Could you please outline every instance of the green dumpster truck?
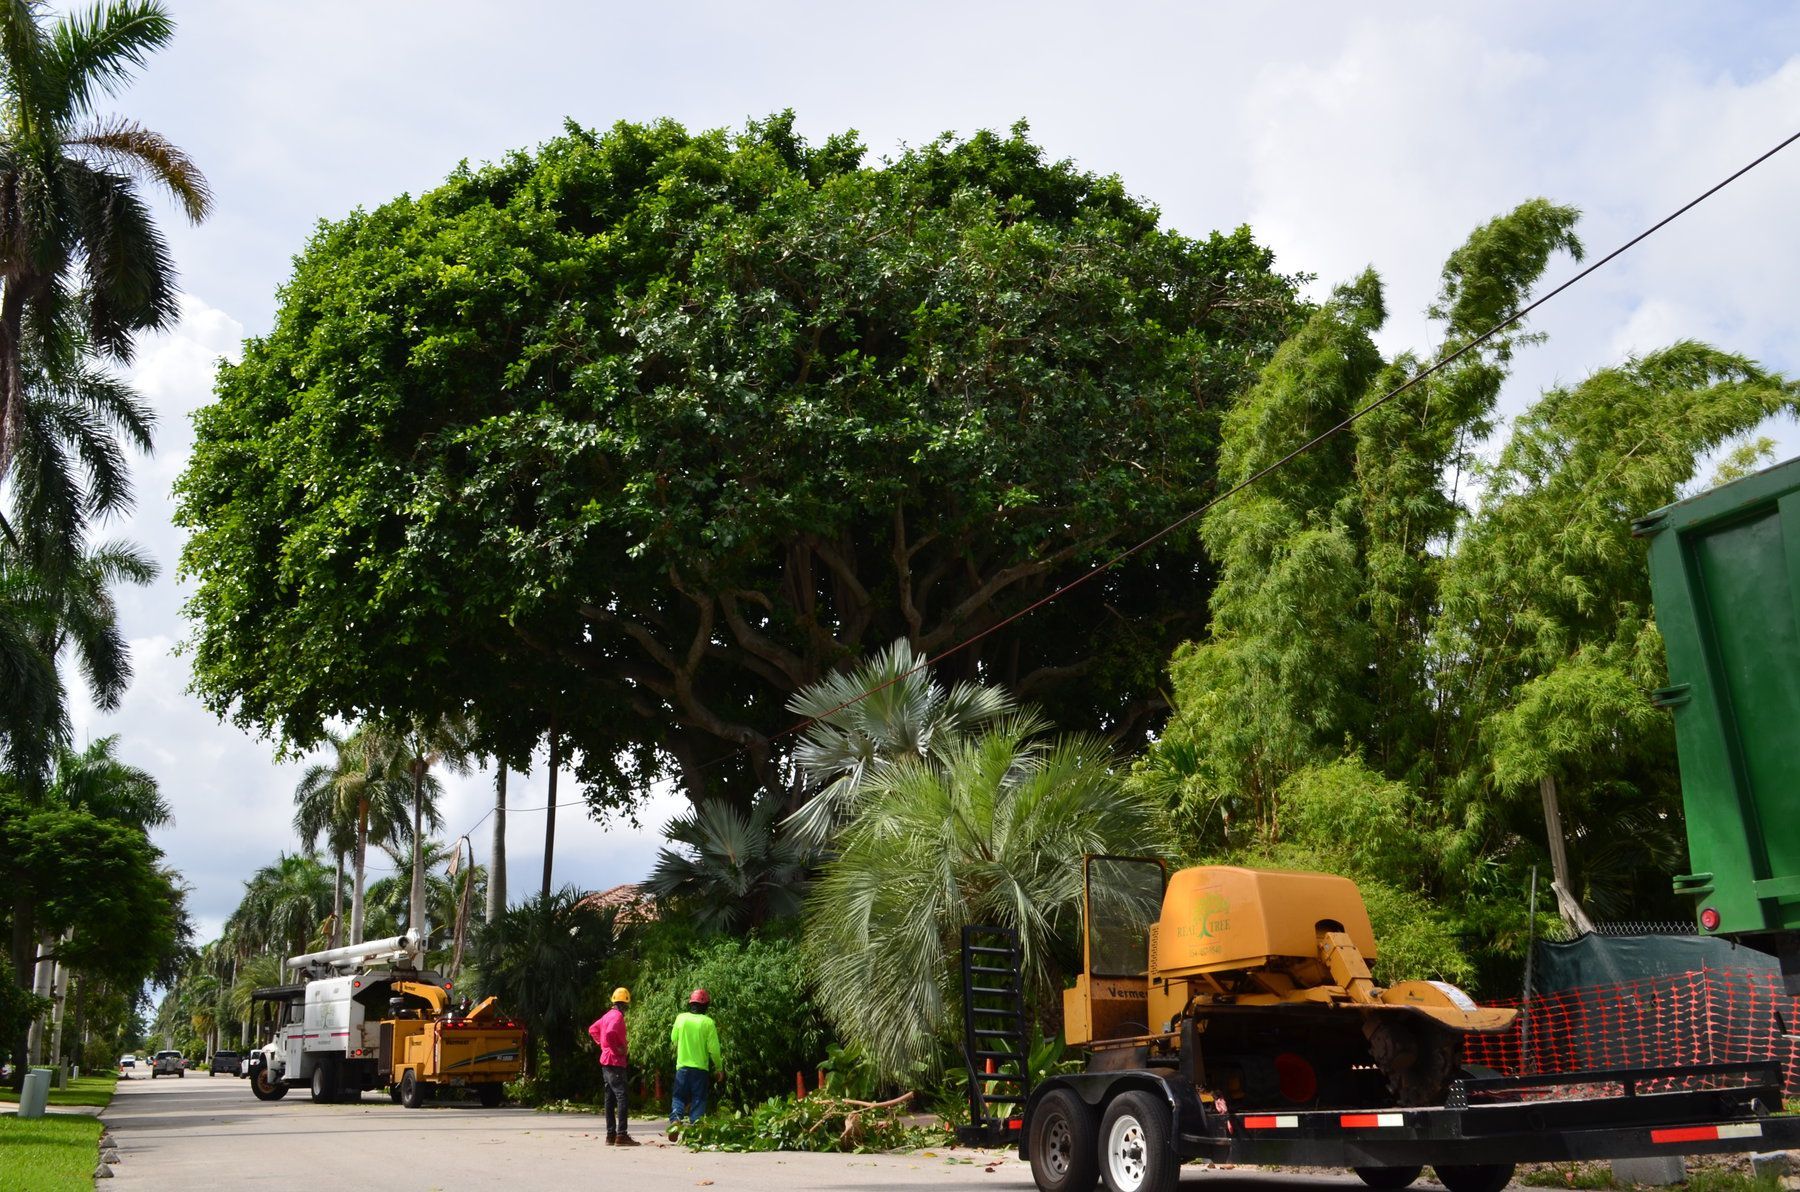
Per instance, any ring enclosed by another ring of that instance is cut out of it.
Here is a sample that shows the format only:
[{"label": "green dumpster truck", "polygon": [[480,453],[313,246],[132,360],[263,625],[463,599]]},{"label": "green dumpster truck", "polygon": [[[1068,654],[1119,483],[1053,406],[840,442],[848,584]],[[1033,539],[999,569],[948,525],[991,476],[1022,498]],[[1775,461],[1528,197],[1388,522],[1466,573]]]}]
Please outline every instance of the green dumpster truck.
[{"label": "green dumpster truck", "polygon": [[1692,872],[1675,878],[1676,892],[1692,896],[1698,926],[1707,935],[1727,935],[1780,958],[1787,989],[1800,995],[1800,458],[1650,513],[1633,524],[1634,533],[1649,539],[1649,563],[1656,618],[1667,652],[1669,684],[1652,697],[1673,713]]}]

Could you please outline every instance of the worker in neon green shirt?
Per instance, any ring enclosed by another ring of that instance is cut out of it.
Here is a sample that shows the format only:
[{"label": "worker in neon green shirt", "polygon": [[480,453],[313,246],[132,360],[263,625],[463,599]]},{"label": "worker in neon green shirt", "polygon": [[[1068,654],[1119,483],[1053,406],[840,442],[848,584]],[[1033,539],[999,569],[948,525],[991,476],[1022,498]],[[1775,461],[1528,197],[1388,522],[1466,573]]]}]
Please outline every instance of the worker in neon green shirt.
[{"label": "worker in neon green shirt", "polygon": [[715,1081],[723,1079],[722,1055],[716,1023],[709,1017],[710,995],[702,988],[694,990],[690,996],[688,1011],[678,1014],[672,1027],[671,1040],[676,1052],[676,1071],[672,1094],[669,1138],[676,1139],[684,1112],[689,1122],[698,1121],[707,1109],[709,1068]]}]

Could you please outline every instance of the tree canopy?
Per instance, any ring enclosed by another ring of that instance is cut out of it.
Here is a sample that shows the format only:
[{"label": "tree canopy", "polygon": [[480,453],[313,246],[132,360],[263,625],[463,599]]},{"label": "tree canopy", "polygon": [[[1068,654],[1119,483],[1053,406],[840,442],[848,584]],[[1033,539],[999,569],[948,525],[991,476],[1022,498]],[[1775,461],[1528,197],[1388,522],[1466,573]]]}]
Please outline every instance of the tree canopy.
[{"label": "tree canopy", "polygon": [[[790,695],[873,646],[902,636],[928,655],[989,626],[1195,504],[1212,486],[1220,414],[1299,317],[1295,287],[1245,229],[1194,239],[1158,227],[1158,213],[1112,179],[1046,160],[1024,130],[937,140],[872,166],[849,133],[810,147],[783,114],[736,132],[691,133],[672,122],[580,129],[481,169],[461,168],[437,189],[322,225],[297,261],[274,327],[221,372],[180,489],[196,689],[215,711],[301,747],[319,740],[330,719],[478,711],[490,750],[520,762],[556,715],[597,806],[621,805],[672,764],[694,797],[781,786]],[[1191,537],[1144,554],[957,657],[952,677],[1001,681],[1066,726],[1141,737],[1159,714],[1158,673],[1174,643],[1198,631],[1211,571]]]}]

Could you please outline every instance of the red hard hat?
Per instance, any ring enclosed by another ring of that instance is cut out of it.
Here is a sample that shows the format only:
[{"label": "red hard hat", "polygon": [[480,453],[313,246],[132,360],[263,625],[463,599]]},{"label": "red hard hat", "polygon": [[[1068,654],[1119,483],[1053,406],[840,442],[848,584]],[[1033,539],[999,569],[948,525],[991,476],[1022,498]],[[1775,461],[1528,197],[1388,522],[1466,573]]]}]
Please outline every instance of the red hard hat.
[{"label": "red hard hat", "polygon": [[694,989],[689,999],[690,1004],[708,1005],[710,1002],[710,996],[705,988]]}]

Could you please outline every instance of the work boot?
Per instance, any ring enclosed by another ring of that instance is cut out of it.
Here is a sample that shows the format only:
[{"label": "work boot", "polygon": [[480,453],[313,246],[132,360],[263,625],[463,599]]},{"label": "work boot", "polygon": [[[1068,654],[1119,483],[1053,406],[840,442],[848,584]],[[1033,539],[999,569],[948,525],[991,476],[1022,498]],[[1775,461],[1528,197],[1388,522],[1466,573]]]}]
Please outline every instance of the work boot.
[{"label": "work boot", "polygon": [[617,1145],[618,1137],[616,1134],[607,1134],[605,1140],[605,1145]]},{"label": "work boot", "polygon": [[677,1124],[671,1123],[666,1132],[666,1137],[669,1142],[675,1142],[679,1140],[680,1132],[680,1128]]},{"label": "work boot", "polygon": [[615,1145],[636,1147],[641,1145],[638,1141],[627,1134],[621,1134],[616,1137]]}]

